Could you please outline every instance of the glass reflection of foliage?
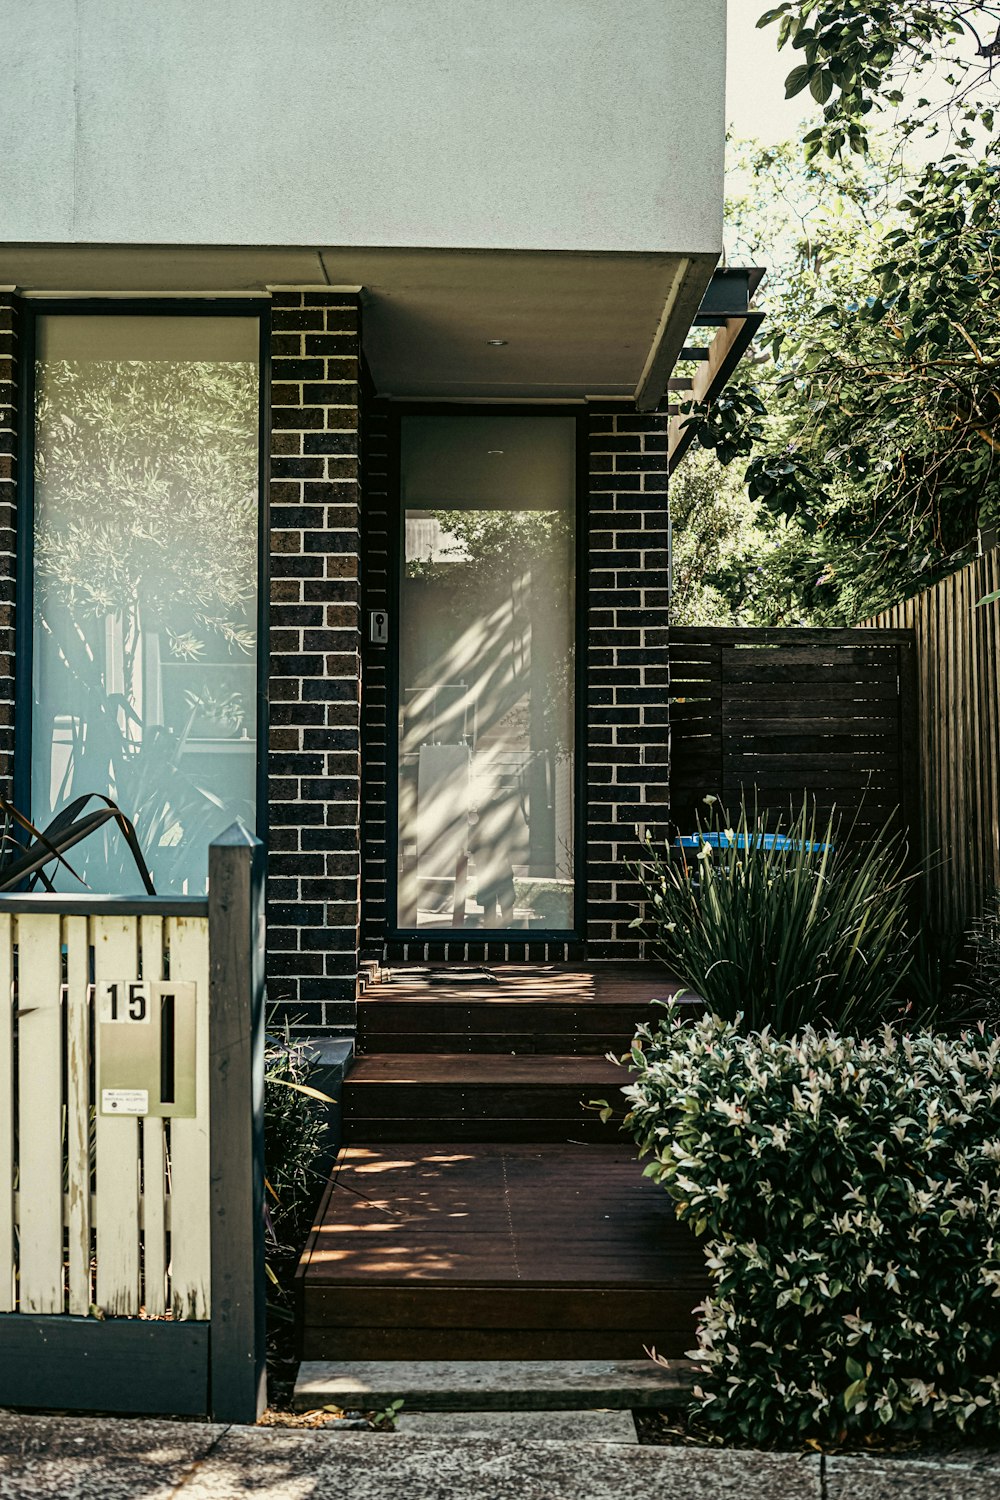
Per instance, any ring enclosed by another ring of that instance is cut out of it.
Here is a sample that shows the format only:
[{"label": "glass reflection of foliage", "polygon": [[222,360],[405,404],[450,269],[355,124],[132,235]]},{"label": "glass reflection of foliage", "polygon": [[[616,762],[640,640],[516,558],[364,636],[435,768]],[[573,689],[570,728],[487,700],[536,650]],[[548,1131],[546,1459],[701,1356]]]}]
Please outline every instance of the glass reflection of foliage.
[{"label": "glass reflection of foliage", "polygon": [[[469,510],[428,511],[440,527],[443,544],[434,559],[407,559],[407,578],[447,579],[448,591],[444,609],[462,631],[472,615],[483,617],[491,606],[508,605],[511,619],[508,641],[511,703],[523,699],[529,689],[544,726],[543,742],[558,757],[571,753],[573,729],[574,627],[572,591],[552,587],[543,597],[531,579],[573,577],[574,533],[571,516],[562,510]],[[546,652],[545,645],[559,642],[569,647]],[[533,649],[521,650],[524,637],[530,638]],[[539,671],[539,658],[544,656],[544,671]]]},{"label": "glass reflection of foliage", "polygon": [[[237,814],[252,822],[254,808],[225,801],[180,766],[194,720],[216,719],[225,734],[244,722],[245,710],[229,693],[221,703],[217,679],[219,664],[253,661],[256,645],[258,371],[253,362],[52,359],[38,364],[35,467],[37,510],[34,544],[34,628],[58,642],[58,667],[66,673],[66,702],[86,706],[73,720],[66,775],[51,795],[56,808],[77,792],[111,790],[134,822],[160,892],[178,888],[191,864],[191,853]],[[153,636],[159,664],[185,663],[184,688],[174,720],[147,707],[142,686]],[[115,851],[109,840],[102,877],[115,890]],[[113,682],[109,680],[109,632],[113,633],[117,657]]]}]

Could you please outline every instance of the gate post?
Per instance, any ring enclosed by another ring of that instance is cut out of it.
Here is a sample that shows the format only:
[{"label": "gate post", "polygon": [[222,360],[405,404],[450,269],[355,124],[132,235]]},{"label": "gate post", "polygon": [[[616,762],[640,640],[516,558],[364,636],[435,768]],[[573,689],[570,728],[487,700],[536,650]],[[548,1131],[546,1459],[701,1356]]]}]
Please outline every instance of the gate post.
[{"label": "gate post", "polygon": [[266,1403],[263,1187],[264,1036],[264,846],[237,821],[209,847],[210,1212],[211,1218],[211,1300],[209,1408],[214,1421],[255,1423]]}]

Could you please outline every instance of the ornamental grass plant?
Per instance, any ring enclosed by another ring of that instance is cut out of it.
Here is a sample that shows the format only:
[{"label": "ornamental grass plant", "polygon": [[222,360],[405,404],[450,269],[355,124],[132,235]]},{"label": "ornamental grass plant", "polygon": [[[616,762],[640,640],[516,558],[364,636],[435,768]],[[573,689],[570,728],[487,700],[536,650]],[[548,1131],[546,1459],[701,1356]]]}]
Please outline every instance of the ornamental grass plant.
[{"label": "ornamental grass plant", "polygon": [[833,1025],[846,1030],[868,1030],[905,1006],[905,978],[912,962],[913,941],[907,927],[910,878],[906,840],[887,829],[863,842],[845,839],[841,820],[833,813],[822,822],[806,802],[784,827],[743,805],[733,826],[716,817],[709,828],[698,827],[697,848],[648,846],[645,858],[635,870],[643,890],[643,913],[632,924],[648,934],[657,957],[717,1015],[752,1032],[766,1026],[786,1035],[807,1024]]},{"label": "ornamental grass plant", "polygon": [[903,1037],[890,1028],[867,1040],[806,1028],[798,1036],[744,1035],[734,1022],[710,1014],[692,1024],[672,1011],[658,1028],[642,1027],[632,1048],[627,1128],[650,1161],[645,1170],[672,1197],[678,1218],[702,1237],[713,1289],[702,1310],[697,1351],[700,1415],[724,1440],[765,1446],[869,1441],[879,1432],[920,1430],[938,1436],[994,1437],[1000,1425],[1000,1042],[980,1031],[954,1040],[930,1034]]},{"label": "ornamental grass plant", "polygon": [[265,1042],[265,1210],[267,1251],[270,1261],[296,1260],[310,1226],[317,1200],[325,1180],[323,1151],[328,1129],[327,1107],[334,1102],[310,1083],[313,1067],[312,1048],[307,1038],[294,1034],[287,1024],[268,1031]]}]

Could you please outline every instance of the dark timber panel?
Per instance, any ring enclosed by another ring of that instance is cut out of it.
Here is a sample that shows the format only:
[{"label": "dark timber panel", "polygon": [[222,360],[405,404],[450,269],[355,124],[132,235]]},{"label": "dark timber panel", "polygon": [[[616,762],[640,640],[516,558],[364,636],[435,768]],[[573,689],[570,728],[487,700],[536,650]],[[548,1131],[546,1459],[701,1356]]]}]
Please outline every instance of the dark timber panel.
[{"label": "dark timber panel", "polygon": [[208,1323],[127,1318],[104,1320],[57,1315],[36,1316],[16,1313],[0,1316],[0,1405],[51,1408],[69,1411],[106,1411],[121,1414],[171,1414],[203,1417],[209,1408],[209,1327]]},{"label": "dark timber panel", "polygon": [[671,631],[671,676],[672,816],[682,832],[693,832],[698,817],[706,821],[705,795],[714,795],[735,818],[741,795],[767,813],[771,822],[800,807],[804,795],[814,798],[820,819],[835,807],[844,814],[853,838],[867,837],[897,815],[916,836],[915,700],[911,689],[914,644],[910,631],[824,630],[737,630],[690,627]]}]

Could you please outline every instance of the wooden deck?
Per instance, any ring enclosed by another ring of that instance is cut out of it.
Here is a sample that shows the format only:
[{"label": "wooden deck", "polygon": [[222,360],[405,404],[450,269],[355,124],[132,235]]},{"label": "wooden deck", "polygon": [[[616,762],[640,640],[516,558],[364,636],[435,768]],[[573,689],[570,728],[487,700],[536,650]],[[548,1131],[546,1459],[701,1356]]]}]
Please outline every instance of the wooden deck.
[{"label": "wooden deck", "polygon": [[638,1358],[651,1343],[666,1355],[682,1355],[692,1343],[694,1308],[706,1291],[702,1256],[691,1236],[676,1223],[667,1194],[644,1179],[632,1153],[618,1145],[580,1146],[477,1144],[464,1149],[450,1142],[405,1148],[349,1146],[342,1152],[300,1271],[304,1287],[303,1357],[308,1359],[481,1358]]},{"label": "wooden deck", "polygon": [[651,1002],[674,995],[678,986],[656,970],[496,965],[484,976],[467,969],[442,974],[409,966],[366,993],[359,1005],[359,1057],[345,1085],[343,1102],[346,1140],[301,1261],[298,1278],[303,1359],[641,1358],[644,1345],[676,1357],[692,1346],[695,1307],[707,1290],[701,1252],[677,1223],[665,1192],[649,1183],[614,1121],[604,1124],[588,1101],[617,1097],[621,1115],[627,1073],[603,1054],[624,1052],[638,1021],[656,1013]]}]

